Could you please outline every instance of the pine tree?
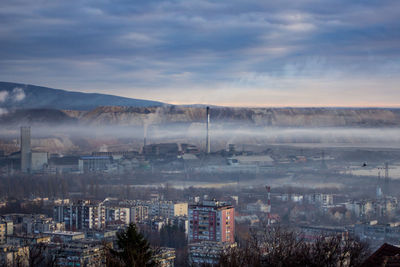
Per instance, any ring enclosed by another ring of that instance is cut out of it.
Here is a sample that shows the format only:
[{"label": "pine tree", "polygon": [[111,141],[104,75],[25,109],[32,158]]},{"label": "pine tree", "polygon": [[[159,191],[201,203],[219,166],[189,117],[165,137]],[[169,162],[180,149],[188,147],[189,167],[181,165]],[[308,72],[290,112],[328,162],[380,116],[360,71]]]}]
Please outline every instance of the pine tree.
[{"label": "pine tree", "polygon": [[126,230],[121,232],[117,234],[117,244],[120,250],[112,250],[112,254],[115,256],[127,266],[137,267],[148,266],[148,267],[155,266],[153,259],[153,253],[147,240],[143,236],[137,229],[135,224],[130,223]]}]

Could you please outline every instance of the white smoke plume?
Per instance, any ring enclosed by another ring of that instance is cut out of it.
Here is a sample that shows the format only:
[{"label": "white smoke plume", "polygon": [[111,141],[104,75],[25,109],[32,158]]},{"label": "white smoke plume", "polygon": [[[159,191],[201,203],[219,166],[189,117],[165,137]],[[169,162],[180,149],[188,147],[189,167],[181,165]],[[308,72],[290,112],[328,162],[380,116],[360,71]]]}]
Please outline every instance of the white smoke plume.
[{"label": "white smoke plume", "polygon": [[[3,103],[5,103],[7,101],[17,102],[22,101],[26,97],[25,93],[23,89],[18,87],[16,87],[12,90],[11,94],[7,91],[0,91],[0,104]],[[7,114],[9,112],[8,109],[4,108],[0,108],[0,116]]]},{"label": "white smoke plume", "polygon": [[0,91],[0,103],[5,102],[5,101],[7,98],[9,94],[7,91]]},{"label": "white smoke plume", "polygon": [[105,144],[104,144],[100,147],[99,151],[102,152],[108,152],[108,146]]},{"label": "white smoke plume", "polygon": [[144,138],[147,138],[149,124],[150,125],[161,121],[160,111],[162,110],[159,108],[157,108],[154,113],[150,113],[143,119],[144,133]]},{"label": "white smoke plume", "polygon": [[26,97],[24,90],[21,88],[17,87],[13,89],[12,94],[12,98],[14,102],[18,102],[23,100],[24,98],[25,100],[25,95]]},{"label": "white smoke plume", "polygon": [[23,89],[18,87],[16,87],[12,90],[11,94],[7,91],[0,91],[0,103],[4,103],[6,100],[10,100],[14,102],[18,102],[24,100],[26,96],[26,95]]},{"label": "white smoke plume", "polygon": [[8,110],[4,108],[0,108],[0,116],[4,115],[8,113]]}]

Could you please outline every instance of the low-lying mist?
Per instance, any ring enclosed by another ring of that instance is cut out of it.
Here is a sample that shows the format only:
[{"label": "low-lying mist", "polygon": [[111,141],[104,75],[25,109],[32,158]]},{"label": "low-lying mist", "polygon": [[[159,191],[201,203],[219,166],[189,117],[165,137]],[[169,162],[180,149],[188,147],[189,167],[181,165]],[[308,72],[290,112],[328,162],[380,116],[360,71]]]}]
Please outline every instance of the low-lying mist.
[{"label": "low-lying mist", "polygon": [[[173,123],[169,124],[153,124],[138,126],[101,126],[81,125],[31,126],[32,145],[48,151],[91,151],[108,150],[112,151],[121,150],[138,150],[142,147],[145,134],[146,134],[146,144],[171,142],[188,143],[196,145],[201,149],[205,146],[206,130],[204,123]],[[212,124],[210,128],[211,146],[213,151],[227,148],[228,144],[245,145],[269,145],[274,144],[343,146],[400,147],[400,128],[356,128],[330,127],[324,128],[262,127],[250,126],[238,123],[226,123],[220,122]],[[18,143],[19,133],[19,127],[0,128],[0,139]]]}]

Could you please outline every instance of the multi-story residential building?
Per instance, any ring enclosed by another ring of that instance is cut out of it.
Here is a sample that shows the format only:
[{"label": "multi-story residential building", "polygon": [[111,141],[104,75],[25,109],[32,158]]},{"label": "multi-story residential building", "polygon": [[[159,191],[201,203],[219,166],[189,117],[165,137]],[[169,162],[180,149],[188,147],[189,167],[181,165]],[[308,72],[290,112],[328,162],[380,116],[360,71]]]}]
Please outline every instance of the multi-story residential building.
[{"label": "multi-story residential building", "polygon": [[175,249],[171,248],[163,247],[159,249],[154,256],[154,260],[157,266],[162,267],[174,267],[174,264],[176,256],[175,253],[176,255]]},{"label": "multi-story residential building", "polygon": [[128,207],[118,207],[112,206],[114,207],[106,207],[105,209],[106,217],[106,222],[120,221],[126,224],[129,224],[131,221],[131,216],[130,211],[132,210]]},{"label": "multi-story residential building", "polygon": [[197,204],[189,205],[189,213],[188,217],[189,223],[189,233],[188,237],[189,243],[193,243],[203,241],[225,242],[232,243],[234,242],[235,225],[235,212],[234,207],[223,202],[213,201],[203,201],[203,204]]},{"label": "multi-story residential building", "polygon": [[173,216],[175,217],[188,216],[188,203],[182,202],[184,203],[175,203],[173,208],[174,210],[174,214]]},{"label": "multi-story residential building", "polygon": [[367,218],[373,216],[377,217],[381,217],[386,216],[391,217],[395,215],[395,212],[398,206],[397,198],[393,197],[388,198],[376,199],[371,200],[353,201],[348,202],[343,204],[348,210],[357,217]]},{"label": "multi-story residential building", "polygon": [[54,220],[57,222],[65,222],[65,230],[73,230],[71,231],[86,229],[101,229],[105,227],[106,217],[105,211],[105,207],[101,203],[97,204],[93,204],[88,201],[80,201],[75,204],[55,206],[54,209]]},{"label": "multi-story residential building", "polygon": [[9,220],[2,219],[0,222],[0,244],[5,244],[7,241],[7,235],[12,235],[13,233],[13,222]]},{"label": "multi-story residential building", "polygon": [[42,234],[35,234],[37,235],[29,234],[25,234],[21,235],[13,235],[7,236],[7,243],[8,245],[19,246],[30,246],[40,244],[45,244],[50,242],[51,240],[50,236]]},{"label": "multi-story residential building", "polygon": [[148,219],[149,214],[149,210],[148,206],[142,205],[137,205],[130,208],[130,222],[137,223],[141,222],[147,219]]},{"label": "multi-story residential building", "polygon": [[51,218],[50,218],[43,214],[21,214],[20,221],[22,221],[23,228],[25,233],[28,234],[33,234],[42,233],[46,231],[63,230],[64,230],[65,226],[66,225],[62,222],[56,222]]},{"label": "multi-story residential building", "polygon": [[90,229],[103,229],[110,223],[114,224],[117,223],[126,225],[132,222],[137,223],[142,222],[150,217],[162,217],[168,220],[171,220],[177,217],[185,217],[188,213],[188,203],[174,203],[171,201],[134,202],[123,202],[111,201],[108,199],[100,203],[93,203],[89,201],[80,201],[66,205],[56,205],[54,208],[54,221],[57,222],[65,223],[65,229],[70,231]]},{"label": "multi-story residential building", "polygon": [[333,195],[331,194],[313,193],[315,194],[306,195],[305,197],[306,201],[312,204],[323,206],[328,206],[333,205]]},{"label": "multi-story residential building", "polygon": [[106,202],[98,203],[92,203],[89,201],[78,201],[78,202],[65,205],[56,205],[54,208],[54,221],[65,223],[65,229],[70,231],[92,229],[104,229],[108,223],[121,223],[127,225],[132,222],[137,223],[146,220],[148,216],[149,205],[134,203],[126,203],[122,204],[114,203],[111,204]]},{"label": "multi-story residential building", "polygon": [[81,240],[85,238],[85,234],[82,232],[62,231],[53,231],[51,232],[45,232],[44,234],[50,237],[53,242],[60,243],[66,243],[78,240]]},{"label": "multi-story residential building", "polygon": [[5,244],[6,242],[6,224],[2,222],[1,224],[0,222],[0,244]]},{"label": "multi-story residential building", "polygon": [[171,201],[153,201],[150,205],[150,216],[160,216],[165,218],[172,219],[173,217],[182,216],[187,216],[188,214],[188,203],[183,202],[181,203],[175,203]]},{"label": "multi-story residential building", "polygon": [[104,254],[104,248],[101,244],[84,242],[82,241],[76,241],[63,244],[62,246],[58,246],[53,248],[54,251],[50,251],[49,255],[53,255],[55,262],[55,266],[78,266],[95,267],[99,267],[106,266]]},{"label": "multi-story residential building", "polygon": [[21,246],[1,245],[0,248],[0,266],[19,266],[28,267],[29,265],[29,246]]}]

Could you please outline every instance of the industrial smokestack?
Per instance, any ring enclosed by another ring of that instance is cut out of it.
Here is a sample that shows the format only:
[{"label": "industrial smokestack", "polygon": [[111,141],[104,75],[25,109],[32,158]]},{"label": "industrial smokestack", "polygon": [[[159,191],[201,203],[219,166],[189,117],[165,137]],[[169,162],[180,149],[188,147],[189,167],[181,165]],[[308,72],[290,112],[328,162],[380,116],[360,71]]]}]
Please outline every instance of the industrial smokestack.
[{"label": "industrial smokestack", "polygon": [[389,166],[388,162],[385,162],[385,172],[384,189],[384,194],[387,196],[389,192]]},{"label": "industrial smokestack", "polygon": [[266,187],[267,193],[267,210],[268,208],[267,213],[267,225],[270,226],[271,224],[271,206],[270,195],[270,191],[271,187],[267,185]]},{"label": "industrial smokestack", "polygon": [[210,121],[210,109],[208,106],[206,109],[207,118],[206,131],[207,129],[206,138],[206,153],[209,154],[210,152],[210,137],[209,133]]},{"label": "industrial smokestack", "polygon": [[21,127],[20,130],[20,141],[21,147],[20,145],[21,159],[21,171],[27,173],[30,171],[31,159],[31,131],[30,127]]},{"label": "industrial smokestack", "polygon": [[146,141],[147,137],[147,129],[148,125],[144,124],[143,133],[143,149],[147,144],[147,139]]}]

